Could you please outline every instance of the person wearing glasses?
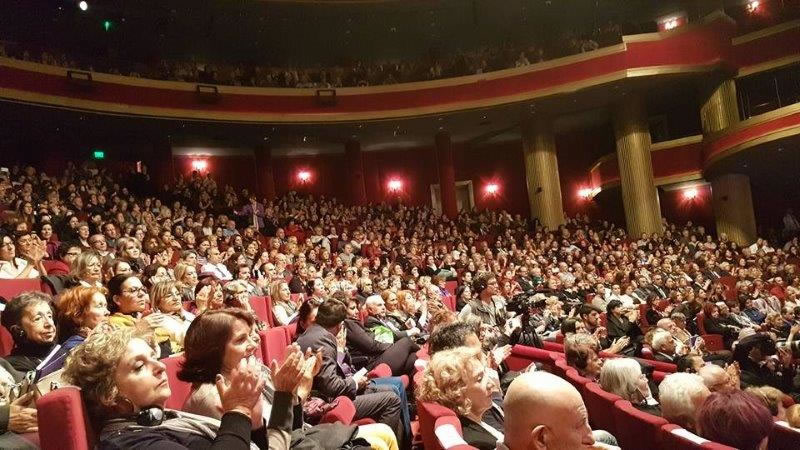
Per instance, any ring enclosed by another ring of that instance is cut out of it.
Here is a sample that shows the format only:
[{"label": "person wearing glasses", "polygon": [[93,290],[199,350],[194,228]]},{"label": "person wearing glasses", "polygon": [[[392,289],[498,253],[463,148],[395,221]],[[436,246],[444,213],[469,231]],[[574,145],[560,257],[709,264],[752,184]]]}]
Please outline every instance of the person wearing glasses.
[{"label": "person wearing glasses", "polygon": [[[239,280],[235,280],[228,283],[224,287],[224,307],[242,309],[252,314],[256,317],[255,313],[250,303],[250,294],[246,282]],[[268,325],[261,320],[257,318],[254,327],[257,332],[268,328]]]},{"label": "person wearing glasses", "polygon": [[46,243],[38,239],[35,235],[26,233],[19,236],[15,245],[13,237],[0,231],[0,279],[35,279],[42,275],[46,275],[47,273],[43,265],[42,261],[46,254]]},{"label": "person wearing glasses", "polygon": [[173,354],[182,351],[185,334],[195,317],[192,313],[187,312],[183,307],[182,298],[178,282],[169,280],[155,283],[150,291],[150,296],[153,307],[153,315],[161,315],[158,319],[158,326],[155,330],[155,336],[158,343],[168,339]]},{"label": "person wearing glasses", "polygon": [[159,357],[163,358],[173,354],[170,339],[164,339],[164,335],[169,335],[170,329],[166,328],[164,314],[160,313],[150,313],[150,298],[147,290],[137,276],[128,274],[114,276],[108,283],[108,296],[111,300],[108,304],[109,309],[112,314],[107,321],[117,328],[135,328],[141,320],[153,331],[161,330],[162,339],[158,344],[161,350]]}]

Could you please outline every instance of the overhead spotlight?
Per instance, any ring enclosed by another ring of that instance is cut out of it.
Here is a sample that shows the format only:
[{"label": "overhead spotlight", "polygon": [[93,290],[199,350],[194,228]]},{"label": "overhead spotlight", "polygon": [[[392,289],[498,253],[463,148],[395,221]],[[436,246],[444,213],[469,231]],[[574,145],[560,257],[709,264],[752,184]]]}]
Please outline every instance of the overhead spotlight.
[{"label": "overhead spotlight", "polygon": [[696,188],[690,188],[685,190],[683,194],[686,199],[688,200],[692,200],[696,198],[698,194],[698,192]]},{"label": "overhead spotlight", "polygon": [[664,27],[666,31],[671,30],[677,28],[678,24],[678,23],[677,19],[673,18],[664,22]]},{"label": "overhead spotlight", "polygon": [[83,0],[78,3],[78,5],[79,9],[83,11],[87,11],[89,6],[87,2],[88,1]]},{"label": "overhead spotlight", "polygon": [[751,13],[757,13],[762,3],[758,0],[749,0],[746,6],[748,12]]}]

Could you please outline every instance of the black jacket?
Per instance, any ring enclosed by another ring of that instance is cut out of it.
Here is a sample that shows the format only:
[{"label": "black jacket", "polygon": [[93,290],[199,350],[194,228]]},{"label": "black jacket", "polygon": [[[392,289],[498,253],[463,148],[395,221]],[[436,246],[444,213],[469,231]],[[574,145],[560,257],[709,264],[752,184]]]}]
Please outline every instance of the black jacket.
[{"label": "black jacket", "polygon": [[363,362],[370,360],[379,356],[391,346],[391,344],[380,342],[375,340],[373,334],[364,327],[358,320],[348,319],[343,323],[347,330],[347,346],[354,364],[359,367],[363,367],[368,364]]},{"label": "black jacket", "polygon": [[[342,366],[338,363],[336,337],[327,330],[318,325],[314,324],[296,339],[301,350],[312,349],[312,351],[321,350],[323,355],[322,367],[313,382],[313,390],[323,399],[331,401],[337,397],[343,395],[352,399],[356,398],[358,386],[351,376],[346,375]],[[349,362],[349,354],[345,354],[345,361]]]}]

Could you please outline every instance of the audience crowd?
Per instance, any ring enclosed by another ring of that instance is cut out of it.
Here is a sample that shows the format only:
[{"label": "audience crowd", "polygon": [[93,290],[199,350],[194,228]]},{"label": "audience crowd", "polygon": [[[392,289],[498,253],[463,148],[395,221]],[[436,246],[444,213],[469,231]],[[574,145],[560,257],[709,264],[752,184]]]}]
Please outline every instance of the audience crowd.
[{"label": "audience crowd", "polygon": [[[41,279],[45,292],[26,292],[2,300],[0,321],[13,338],[13,349],[1,363],[0,447],[24,446],[23,434],[37,431],[34,385],[45,391],[67,385],[79,385],[101,448],[334,448],[410,448],[417,401],[436,402],[456,412],[466,441],[479,449],[606,448],[618,445],[614,435],[589,428],[587,411],[577,389],[533,363],[521,372],[510,370],[505,362],[515,343],[534,347],[563,342],[567,365],[647,414],[660,416],[701,436],[742,449],[762,449],[776,419],[797,422],[798,410],[784,407],[800,396],[799,343],[800,287],[798,237],[740,247],[723,234],[715,237],[701,226],[666,223],[663,235],[632,238],[612,224],[577,216],[555,230],[544,229],[534,221],[500,211],[466,211],[451,219],[434,215],[430,208],[399,205],[346,206],[335,199],[290,193],[272,200],[215,183],[212,177],[195,172],[157,190],[144,173],[116,174],[90,163],[70,164],[61,176],[50,176],[29,166],[0,173],[0,279]],[[259,342],[269,330],[269,322],[297,330],[284,362],[260,362]],[[177,377],[193,387],[180,412],[165,408],[171,392],[162,358],[181,354],[185,358]],[[373,419],[376,424],[320,424],[321,417],[343,396],[354,403],[354,420]],[[258,317],[249,299],[268,295],[273,318]],[[653,374],[666,364],[675,369],[659,385]],[[390,372],[376,378],[372,371],[381,366]]]},{"label": "audience crowd", "polygon": [[[437,56],[432,55],[418,60],[359,61],[327,67],[271,67],[266,65],[225,63],[217,61],[180,60],[162,59],[157,64],[127,61],[120,58],[99,58],[95,55],[86,58],[78,54],[70,54],[53,48],[39,49],[26,47],[15,42],[0,40],[0,56],[36,62],[60,67],[153,79],[240,86],[289,88],[333,88],[382,85],[431,80],[477,74],[529,65],[564,56],[591,51],[621,42],[622,28],[619,24],[610,22],[590,32],[565,31],[551,41],[535,44],[521,44],[505,42],[498,46],[489,46]],[[631,33],[641,32],[637,26],[626,26],[625,31]]]}]

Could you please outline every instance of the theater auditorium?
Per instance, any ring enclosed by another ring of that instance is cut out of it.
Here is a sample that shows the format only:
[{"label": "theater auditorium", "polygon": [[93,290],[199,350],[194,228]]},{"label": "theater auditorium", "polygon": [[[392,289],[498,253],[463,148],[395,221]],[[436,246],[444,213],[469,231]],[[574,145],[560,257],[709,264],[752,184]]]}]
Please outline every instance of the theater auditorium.
[{"label": "theater auditorium", "polygon": [[5,0],[0,9],[0,449],[87,450],[204,450],[472,450],[800,450],[800,0]]}]

